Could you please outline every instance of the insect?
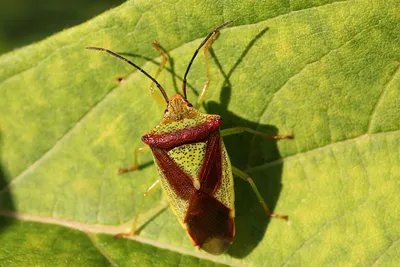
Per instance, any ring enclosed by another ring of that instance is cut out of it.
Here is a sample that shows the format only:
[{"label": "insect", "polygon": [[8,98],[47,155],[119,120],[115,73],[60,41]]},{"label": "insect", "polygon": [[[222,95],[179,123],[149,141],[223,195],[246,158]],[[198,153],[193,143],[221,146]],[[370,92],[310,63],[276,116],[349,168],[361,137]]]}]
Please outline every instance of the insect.
[{"label": "insect", "polygon": [[[271,213],[252,179],[245,173],[232,165],[222,139],[225,136],[247,132],[270,139],[291,139],[291,135],[270,136],[258,131],[244,127],[237,127],[220,130],[221,116],[203,113],[198,110],[204,100],[209,84],[208,50],[217,33],[232,21],[228,21],[215,28],[202,42],[196,50],[189,63],[183,78],[182,95],[178,94],[168,98],[166,91],[153,77],[134,63],[120,55],[107,49],[96,47],[86,47],[87,49],[104,51],[126,62],[142,72],[157,86],[167,105],[165,112],[160,122],[154,129],[142,136],[142,140],[147,146],[136,149],[134,155],[134,165],[127,168],[118,169],[119,174],[139,169],[138,159],[139,153],[152,151],[159,178],[144,194],[138,213],[135,218],[130,232],[116,235],[120,237],[135,236],[136,225],[144,199],[161,184],[173,211],[194,245],[209,253],[217,255],[226,251],[232,242],[235,234],[234,218],[235,214],[234,201],[234,187],[233,174],[248,182],[268,216],[284,219],[288,217]],[[208,79],[194,105],[187,100],[186,87],[188,73],[198,53],[204,45],[205,60]],[[163,57],[157,76],[167,62],[167,56],[154,41],[153,45]]]}]

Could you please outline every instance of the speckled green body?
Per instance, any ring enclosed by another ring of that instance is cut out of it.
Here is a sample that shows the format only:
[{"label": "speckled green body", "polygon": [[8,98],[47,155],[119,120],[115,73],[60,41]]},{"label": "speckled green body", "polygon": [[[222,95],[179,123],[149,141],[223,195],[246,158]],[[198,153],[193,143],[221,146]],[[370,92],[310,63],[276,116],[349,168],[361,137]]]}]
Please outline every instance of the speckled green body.
[{"label": "speckled green body", "polygon": [[[183,99],[179,94],[172,97],[165,113],[160,123],[152,130],[141,139],[151,147],[159,145],[159,138],[163,142],[167,142],[169,146],[165,150],[169,158],[185,173],[190,177],[192,186],[194,191],[199,191],[201,187],[201,169],[204,168],[207,152],[208,134],[212,134],[214,139],[219,137],[218,144],[218,152],[221,156],[221,166],[217,165],[218,172],[220,173],[218,185],[210,195],[229,209],[229,216],[233,223],[234,213],[234,184],[230,160],[227,152],[219,132],[219,126],[208,126],[217,120],[220,121],[220,116],[205,114],[192,107],[190,103]],[[190,204],[188,200],[181,197],[175,188],[171,184],[171,180],[175,177],[166,177],[166,172],[160,165],[159,158],[157,158],[153,150],[154,161],[156,164],[160,182],[174,213],[185,230],[188,230],[188,226],[185,221]],[[201,248],[213,254],[219,254],[222,250],[226,250],[230,243],[222,239],[214,238],[210,238]],[[202,130],[205,137],[195,141],[189,141],[193,136],[197,136]],[[208,133],[205,127],[215,127]],[[233,238],[234,232],[234,224],[231,229]],[[194,244],[198,246],[195,241],[191,238]],[[150,140],[154,143],[149,144]]]},{"label": "speckled green body", "polygon": [[[204,159],[205,153],[205,143],[195,143],[193,144],[179,146],[169,151],[168,154],[181,168],[193,178],[194,182],[194,187],[198,189],[200,186],[198,175]],[[230,160],[224,145],[222,144],[223,149],[222,177],[221,187],[216,191],[215,198],[229,208],[234,210],[234,186]],[[180,199],[171,188],[168,183],[167,179],[157,166],[157,169],[162,187],[173,210],[179,221],[186,230],[186,226],[183,222],[188,208],[188,202]]]}]

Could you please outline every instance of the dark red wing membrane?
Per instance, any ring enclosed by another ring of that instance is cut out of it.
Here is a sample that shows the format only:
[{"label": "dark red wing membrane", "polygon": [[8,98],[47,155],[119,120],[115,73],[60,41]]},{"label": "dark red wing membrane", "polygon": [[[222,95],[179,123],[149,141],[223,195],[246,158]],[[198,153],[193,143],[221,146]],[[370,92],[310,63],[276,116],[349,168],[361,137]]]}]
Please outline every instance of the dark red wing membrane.
[{"label": "dark red wing membrane", "polygon": [[207,143],[206,152],[201,169],[199,175],[200,189],[204,192],[212,196],[216,192],[219,187],[221,183],[222,177],[222,170],[221,139],[218,133],[216,132],[208,139]]},{"label": "dark red wing membrane", "polygon": [[169,156],[166,150],[159,148],[152,148],[153,154],[157,162],[158,167],[161,169],[169,184],[173,189],[176,194],[181,198],[185,200],[190,200],[194,194],[196,190],[194,186],[193,187],[193,182],[192,178],[183,171]]},{"label": "dark red wing membrane", "polygon": [[234,234],[234,225],[233,216],[230,216],[230,209],[214,198],[200,190],[199,189],[191,200],[188,211],[186,215],[185,222],[188,227],[188,232],[191,237],[197,246],[213,254],[221,254],[227,249],[232,242]]}]

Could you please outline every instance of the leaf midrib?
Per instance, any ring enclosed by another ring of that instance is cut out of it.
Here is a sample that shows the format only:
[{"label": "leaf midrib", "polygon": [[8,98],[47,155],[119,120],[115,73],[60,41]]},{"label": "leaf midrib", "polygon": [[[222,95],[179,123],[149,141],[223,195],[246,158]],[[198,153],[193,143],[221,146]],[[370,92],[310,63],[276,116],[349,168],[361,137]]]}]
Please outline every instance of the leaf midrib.
[{"label": "leaf midrib", "polygon": [[[94,236],[94,234],[103,234],[114,235],[121,232],[123,229],[119,226],[115,226],[93,225],[66,220],[58,218],[27,214],[18,212],[4,211],[0,210],[0,216],[4,216],[21,220],[62,226],[67,228],[77,230],[86,234],[91,241],[97,244],[93,244],[96,249],[108,260],[113,264],[103,249],[99,249],[100,245]],[[137,235],[132,237],[127,238],[136,242],[152,246],[161,249],[165,249],[183,255],[190,256],[231,266],[244,266],[239,261],[229,260],[223,260],[219,257],[204,253],[200,253],[158,241]]]}]

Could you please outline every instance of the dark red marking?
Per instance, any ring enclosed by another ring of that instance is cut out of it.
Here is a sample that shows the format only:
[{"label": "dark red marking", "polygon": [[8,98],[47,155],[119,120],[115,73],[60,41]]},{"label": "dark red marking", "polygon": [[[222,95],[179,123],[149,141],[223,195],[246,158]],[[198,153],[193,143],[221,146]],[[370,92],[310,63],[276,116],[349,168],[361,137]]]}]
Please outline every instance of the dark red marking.
[{"label": "dark red marking", "polygon": [[217,191],[220,186],[222,178],[222,154],[221,139],[220,135],[216,132],[208,139],[207,143],[206,152],[201,169],[199,175],[200,189],[204,192],[212,196]]},{"label": "dark red marking", "polygon": [[181,198],[185,200],[190,200],[194,194],[196,190],[193,185],[193,181],[191,177],[182,170],[168,155],[166,150],[158,148],[153,148],[152,151],[155,158],[157,162],[157,165],[161,170],[168,181],[169,184],[176,194]]},{"label": "dark red marking", "polygon": [[187,225],[189,234],[197,246],[201,248],[204,243],[214,238],[222,239],[226,240],[229,244],[232,242],[234,234],[234,223],[233,219],[230,215],[230,209],[214,198],[200,190],[198,190],[190,201],[189,208],[184,221]]},{"label": "dark red marking", "polygon": [[147,144],[151,147],[156,147],[166,149],[170,149],[179,146],[183,144],[192,143],[198,141],[203,140],[209,136],[213,132],[217,131],[221,123],[221,117],[217,115],[208,120],[204,123],[197,126],[185,129],[178,130],[174,132],[170,133],[159,134],[155,134],[151,132],[146,134],[142,137],[142,141]]},{"label": "dark red marking", "polygon": [[[231,244],[234,234],[234,225],[233,216],[229,215],[231,210],[219,201],[213,196],[220,186],[222,178],[222,149],[221,138],[218,132],[218,128],[221,122],[221,118],[217,116],[200,125],[187,129],[179,130],[169,134],[165,134],[157,135],[150,132],[142,137],[143,141],[150,146],[158,166],[163,173],[169,184],[179,198],[189,201],[189,206],[184,221],[187,226],[187,230],[195,244],[201,249],[204,244],[204,249],[211,249],[210,253],[220,254]],[[200,189],[198,191],[193,185],[193,178],[189,175],[178,165],[171,158],[168,154],[168,150],[184,144],[189,144],[195,142],[206,142],[206,153],[199,174]],[[214,250],[216,245],[221,251]],[[211,245],[207,242],[216,242]]]}]

